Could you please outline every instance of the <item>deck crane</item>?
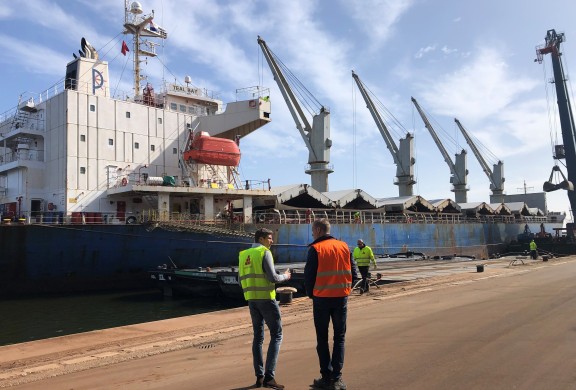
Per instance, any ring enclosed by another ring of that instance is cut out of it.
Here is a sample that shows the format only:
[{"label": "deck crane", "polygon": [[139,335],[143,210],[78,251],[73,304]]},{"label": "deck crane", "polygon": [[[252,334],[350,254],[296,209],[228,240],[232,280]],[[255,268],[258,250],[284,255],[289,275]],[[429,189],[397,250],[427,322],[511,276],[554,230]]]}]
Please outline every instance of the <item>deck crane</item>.
[{"label": "deck crane", "polygon": [[[563,145],[555,145],[554,159],[558,160],[565,159],[568,178],[565,177],[557,164],[554,165],[549,180],[543,184],[543,191],[548,192],[563,189],[568,190],[568,196],[571,209],[576,211],[576,194],[573,183],[576,179],[576,134],[574,120],[566,84],[566,80],[561,59],[560,45],[565,39],[564,33],[558,33],[553,29],[547,31],[544,45],[536,48],[537,62],[542,63],[544,54],[550,54],[552,61],[556,91],[562,135]],[[553,176],[555,172],[559,172],[564,180],[557,184],[552,183]]]},{"label": "deck crane", "polygon": [[455,122],[461,131],[467,142],[481,166],[482,169],[489,179],[490,183],[490,189],[493,193],[490,197],[490,203],[503,203],[504,199],[504,184],[505,180],[503,170],[503,162],[499,161],[495,164],[493,164],[493,169],[491,170],[480,152],[470,136],[461,124],[459,120],[455,118]]},{"label": "deck crane", "polygon": [[366,103],[367,107],[371,114],[393,158],[394,162],[397,167],[396,172],[396,180],[393,184],[398,185],[399,191],[399,196],[413,196],[413,186],[416,182],[414,178],[414,168],[415,160],[414,156],[413,135],[409,133],[406,134],[406,138],[399,139],[399,149],[393,140],[389,131],[379,113],[373,101],[369,95],[364,84],[353,70],[352,75]]},{"label": "deck crane", "polygon": [[429,131],[449,168],[451,173],[450,182],[453,186],[452,190],[455,194],[455,201],[458,203],[467,203],[467,177],[468,173],[467,166],[467,155],[466,150],[463,149],[460,153],[455,153],[455,164],[452,160],[422,109],[414,97],[410,97],[420,115],[426,127]]},{"label": "deck crane", "polygon": [[291,114],[302,137],[309,151],[309,157],[308,161],[309,167],[305,172],[311,176],[311,186],[316,190],[320,192],[328,192],[328,175],[334,171],[329,167],[330,154],[330,150],[332,143],[330,136],[330,114],[329,110],[320,105],[319,112],[313,114],[312,127],[310,124],[292,87],[287,80],[285,72],[289,76],[294,77],[289,71],[269,48],[264,40],[258,35],[258,42],[267,61]]}]

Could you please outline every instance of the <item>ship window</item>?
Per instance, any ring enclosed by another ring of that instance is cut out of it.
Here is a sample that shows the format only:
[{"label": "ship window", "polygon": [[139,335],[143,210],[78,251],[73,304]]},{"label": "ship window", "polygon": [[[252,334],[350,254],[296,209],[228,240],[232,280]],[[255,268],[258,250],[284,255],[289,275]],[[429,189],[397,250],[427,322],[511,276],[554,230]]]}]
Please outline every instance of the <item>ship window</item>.
[{"label": "ship window", "polygon": [[80,140],[81,142],[85,142],[86,140],[86,136],[83,134],[80,135]]},{"label": "ship window", "polygon": [[95,112],[95,105],[91,104],[90,106],[90,110],[91,112]]},{"label": "ship window", "polygon": [[130,114],[131,116],[130,112],[127,111],[126,114],[126,118],[130,118],[131,117]]},{"label": "ship window", "polygon": [[134,148],[137,149],[139,149],[139,143],[137,142],[134,143]]},{"label": "ship window", "polygon": [[186,112],[187,110],[185,105],[180,105],[180,111],[182,112]]},{"label": "ship window", "polygon": [[158,118],[158,124],[162,124],[162,118]]},{"label": "ship window", "polygon": [[113,139],[108,139],[108,145],[113,146],[114,144],[114,143]]},{"label": "ship window", "polygon": [[155,145],[151,145],[150,147],[151,151],[155,151]]},{"label": "ship window", "polygon": [[177,154],[177,148],[173,148],[173,154]]},{"label": "ship window", "polygon": [[86,172],[86,168],[84,167],[80,167],[80,174],[85,174]]},{"label": "ship window", "polygon": [[176,103],[170,103],[170,109],[173,110],[177,110],[177,108],[178,108]]},{"label": "ship window", "polygon": [[194,114],[195,110],[196,109],[192,106],[189,106],[188,109],[188,111],[190,114]]}]

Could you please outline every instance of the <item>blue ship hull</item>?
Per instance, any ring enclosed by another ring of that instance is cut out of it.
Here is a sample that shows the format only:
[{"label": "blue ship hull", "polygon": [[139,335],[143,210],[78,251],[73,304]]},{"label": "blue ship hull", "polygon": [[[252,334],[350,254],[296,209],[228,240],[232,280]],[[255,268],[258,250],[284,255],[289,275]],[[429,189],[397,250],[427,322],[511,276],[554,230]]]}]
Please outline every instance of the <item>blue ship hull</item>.
[{"label": "blue ship hull", "polygon": [[[247,236],[232,236],[184,231],[172,231],[137,224],[129,225],[0,225],[0,246],[2,253],[0,264],[0,295],[39,292],[79,291],[117,288],[140,287],[149,282],[148,271],[166,263],[169,268],[172,260],[178,268],[237,266],[238,252],[250,246],[253,239]],[[422,252],[429,256],[454,254],[487,258],[493,254],[503,252],[508,244],[524,231],[525,224],[479,223],[444,224],[440,223],[389,223],[373,224],[333,223],[331,234],[347,242],[350,247],[354,247],[358,238],[362,238],[374,251],[377,256],[405,251]],[[274,245],[272,249],[276,263],[305,262],[308,245],[312,240],[310,224],[271,224],[265,226],[274,231]],[[265,225],[246,225],[246,229],[254,230]],[[539,228],[539,224],[528,224],[533,231]]]}]

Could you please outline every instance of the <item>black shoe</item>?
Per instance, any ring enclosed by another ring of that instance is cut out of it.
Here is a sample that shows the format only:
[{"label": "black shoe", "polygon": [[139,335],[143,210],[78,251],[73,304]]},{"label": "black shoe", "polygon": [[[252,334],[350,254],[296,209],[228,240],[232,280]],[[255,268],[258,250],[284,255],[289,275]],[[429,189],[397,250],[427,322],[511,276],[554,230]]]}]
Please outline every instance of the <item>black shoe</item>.
[{"label": "black shoe", "polygon": [[313,381],[313,386],[317,389],[333,389],[332,385],[332,381],[328,378],[322,377],[321,378],[315,379]]},{"label": "black shoe", "polygon": [[343,379],[339,378],[332,383],[332,389],[337,390],[346,390],[346,384],[341,380]]},{"label": "black shoe", "polygon": [[257,376],[256,383],[255,382],[254,388],[262,388],[263,386],[264,377],[262,376]]},{"label": "black shoe", "polygon": [[284,389],[285,386],[280,384],[276,382],[274,378],[265,378],[263,381],[263,385],[265,388],[280,389]]}]

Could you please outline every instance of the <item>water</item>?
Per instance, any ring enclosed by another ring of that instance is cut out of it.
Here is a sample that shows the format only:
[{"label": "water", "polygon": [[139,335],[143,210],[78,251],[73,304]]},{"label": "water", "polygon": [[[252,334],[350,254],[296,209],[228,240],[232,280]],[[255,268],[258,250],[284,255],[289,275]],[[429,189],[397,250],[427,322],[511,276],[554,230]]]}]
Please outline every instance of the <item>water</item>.
[{"label": "water", "polygon": [[0,346],[96,330],[191,315],[237,307],[244,302],[213,298],[164,298],[158,290],[97,293],[90,294],[38,297],[4,300],[0,300]]}]

